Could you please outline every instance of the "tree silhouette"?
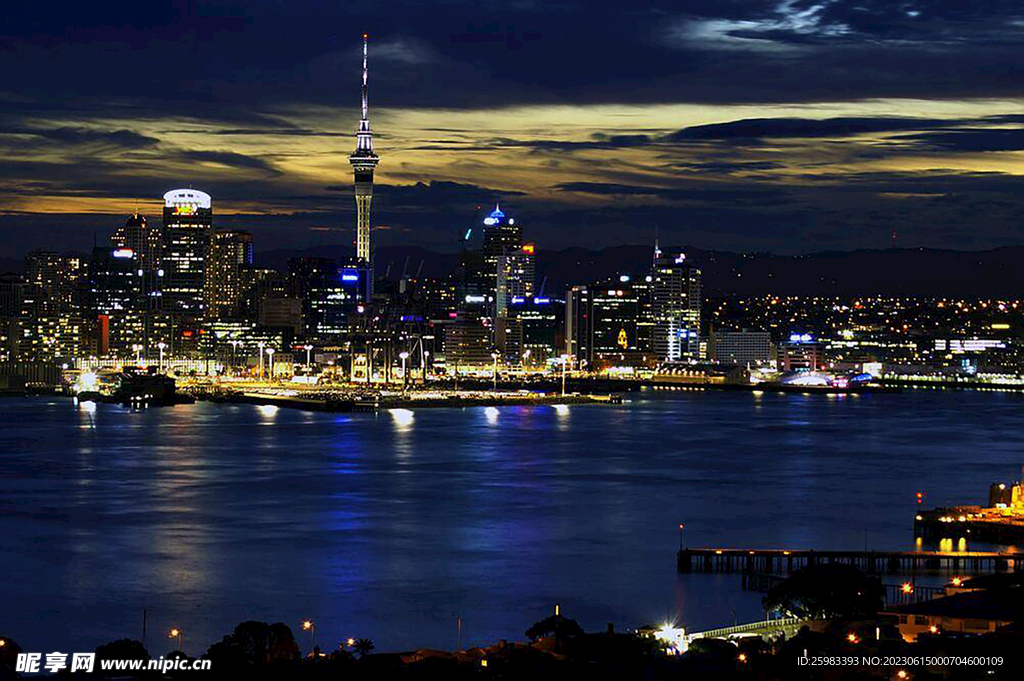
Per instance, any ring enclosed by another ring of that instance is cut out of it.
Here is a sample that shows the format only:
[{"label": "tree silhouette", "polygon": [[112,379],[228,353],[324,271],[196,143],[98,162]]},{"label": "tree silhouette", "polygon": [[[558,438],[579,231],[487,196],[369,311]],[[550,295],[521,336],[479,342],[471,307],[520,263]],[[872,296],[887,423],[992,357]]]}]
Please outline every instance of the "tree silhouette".
[{"label": "tree silhouette", "polygon": [[778,610],[788,616],[804,619],[830,620],[872,616],[881,610],[884,604],[884,588],[876,577],[869,576],[853,566],[842,564],[823,564],[799,570],[770,590],[763,600],[765,610]]},{"label": "tree silhouette", "polygon": [[17,657],[19,653],[23,652],[22,648],[12,639],[5,636],[0,636],[0,641],[4,642],[0,646],[0,680],[5,681],[20,678],[20,674],[15,673]]},{"label": "tree silhouette", "polygon": [[266,666],[279,662],[295,662],[300,656],[299,648],[289,627],[282,623],[269,624],[256,621],[247,621],[237,625],[234,631],[210,647],[205,656],[214,662],[218,666],[234,667],[239,666]]},{"label": "tree silhouette", "polygon": [[582,635],[583,631],[576,621],[565,617],[560,614],[556,614],[548,617],[532,625],[525,633],[531,640],[536,641],[537,639],[551,635],[558,641],[571,637]]},{"label": "tree silhouette", "polygon": [[[117,640],[101,645],[95,649],[95,669],[101,669],[101,662],[108,660],[140,660],[147,662],[152,658],[144,646],[140,641],[126,638]],[[139,676],[146,673],[142,672],[126,672],[130,676]]]},{"label": "tree silhouette", "polygon": [[362,658],[375,648],[375,644],[371,639],[365,638],[356,639],[352,647],[358,653],[360,658]]}]

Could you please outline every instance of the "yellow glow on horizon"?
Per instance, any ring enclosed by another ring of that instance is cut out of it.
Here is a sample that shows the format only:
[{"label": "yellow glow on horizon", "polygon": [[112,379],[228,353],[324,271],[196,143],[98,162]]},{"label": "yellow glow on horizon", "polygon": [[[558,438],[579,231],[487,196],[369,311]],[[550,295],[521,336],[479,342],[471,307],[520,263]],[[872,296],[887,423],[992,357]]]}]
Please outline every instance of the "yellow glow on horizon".
[{"label": "yellow glow on horizon", "polygon": [[[969,120],[1021,110],[1024,99],[929,100],[880,99],[859,101],[782,104],[549,105],[467,110],[371,108],[376,148],[382,159],[375,176],[378,183],[410,185],[417,182],[446,181],[492,188],[497,192],[523,192],[533,197],[564,204],[649,203],[651,195],[617,197],[559,191],[552,186],[564,181],[669,186],[680,177],[699,177],[702,182],[730,184],[738,178],[777,184],[805,183],[807,174],[828,183],[830,176],[856,172],[994,172],[1024,175],[1024,152],[959,153],[913,151],[901,137],[918,131],[775,140],[743,151],[742,160],[779,164],[769,169],[738,170],[728,176],[715,176],[687,166],[709,159],[701,144],[691,149],[573,147],[570,152],[530,147],[532,141],[591,142],[599,135],[661,135],[687,127],[753,118],[890,116]],[[338,192],[324,189],[329,185],[345,186],[352,180],[348,157],[353,147],[357,108],[308,107],[277,112],[283,130],[289,126],[322,134],[293,135],[270,132],[237,135],[230,124],[207,124],[184,120],[141,120],[113,118],[88,124],[99,130],[128,130],[160,141],[156,144],[128,150],[95,150],[88,153],[125,167],[118,175],[148,176],[171,187],[190,181],[197,187],[222,181],[251,182],[274,189],[245,200],[214,198],[217,215],[289,213],[296,209],[288,196],[323,196],[325,207],[336,205]],[[162,212],[160,197],[105,197],[48,193],[43,188],[40,194],[0,192],[0,211],[55,213],[125,214],[137,210],[154,217]],[[239,155],[267,163],[271,168],[231,163],[231,156],[189,159],[181,153],[196,150]],[[42,160],[26,154],[13,159],[74,165],[76,155],[56,145]],[[860,147],[887,149],[886,157],[871,160],[853,152]],[[72,121],[52,120],[50,126],[71,125]],[[8,185],[15,187],[31,178],[17,178]],[[665,169],[677,158],[682,166]]]}]

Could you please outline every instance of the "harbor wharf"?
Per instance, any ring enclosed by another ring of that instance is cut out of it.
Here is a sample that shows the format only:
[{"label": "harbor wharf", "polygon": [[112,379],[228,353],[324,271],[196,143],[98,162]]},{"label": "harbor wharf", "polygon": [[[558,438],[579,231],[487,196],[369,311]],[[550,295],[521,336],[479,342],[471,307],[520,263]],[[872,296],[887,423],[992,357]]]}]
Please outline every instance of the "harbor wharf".
[{"label": "harbor wharf", "polygon": [[849,564],[871,573],[910,574],[920,572],[947,570],[961,572],[1024,571],[1024,551],[1005,552],[987,551],[954,552],[946,551],[828,551],[785,549],[685,548],[679,550],[677,556],[677,569],[680,573],[703,572],[738,572],[787,573],[801,568],[833,563]]}]

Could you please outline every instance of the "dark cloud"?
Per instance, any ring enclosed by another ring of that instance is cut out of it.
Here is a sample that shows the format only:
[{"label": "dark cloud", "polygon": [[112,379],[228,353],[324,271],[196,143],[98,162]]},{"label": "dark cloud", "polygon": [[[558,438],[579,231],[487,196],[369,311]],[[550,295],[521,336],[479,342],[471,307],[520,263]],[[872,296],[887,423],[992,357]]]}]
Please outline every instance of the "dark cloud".
[{"label": "dark cloud", "polygon": [[931,119],[907,117],[835,117],[824,119],[794,118],[773,118],[745,119],[729,122],[687,127],[665,137],[666,141],[681,142],[696,140],[737,141],[759,141],[763,139],[843,137],[865,134],[927,129],[950,126],[949,119]]},{"label": "dark cloud", "polygon": [[[386,141],[390,121],[403,120],[402,141],[421,164],[389,154],[374,204],[383,236],[445,245],[453,225],[473,219],[476,205],[507,198],[550,245],[608,243],[648,236],[655,227],[706,240],[709,247],[804,249],[821,240],[842,248],[883,243],[894,226],[920,241],[962,244],[970,233],[981,247],[1020,239],[1021,183],[1014,174],[956,172],[958,155],[1024,150],[1023,114],[991,108],[991,115],[949,120],[920,102],[1017,97],[1024,72],[1018,53],[1024,27],[1024,7],[1018,2],[850,0],[659,0],[641,4],[607,0],[550,3],[479,0],[318,3],[257,0],[245,3],[115,2],[61,7],[9,2],[0,18],[0,192],[10,213],[0,221],[5,236],[33,221],[91,233],[100,218],[31,216],[32,200],[153,198],[179,184],[200,184],[220,201],[259,205],[265,213],[223,220],[250,220],[272,241],[344,232],[352,222],[349,187],[324,178],[347,169],[344,158],[358,105],[358,42],[363,30],[371,34],[371,105],[379,141]],[[530,132],[506,123],[514,106],[579,106],[579,125],[558,122]],[[410,144],[409,120],[422,112],[487,111],[477,131],[436,124]],[[703,104],[709,125],[637,122],[646,105]],[[629,116],[597,133],[587,105],[629,105]],[[919,100],[905,116],[868,116],[885,97]],[[847,116],[812,117],[818,104],[835,111],[835,102],[866,102]],[[428,182],[426,152],[434,152],[447,181]],[[773,116],[775,105],[807,106],[807,116]],[[339,158],[289,165],[289,153]],[[715,105],[750,104],[741,120]],[[894,167],[948,168],[931,172],[877,170],[888,162]],[[50,232],[29,230],[16,236],[23,240]]]},{"label": "dark cloud", "polygon": [[30,135],[65,145],[96,145],[126,149],[137,149],[151,147],[159,144],[160,140],[154,137],[141,134],[127,129],[111,130],[104,130],[79,127],[64,126],[55,128],[41,129],[22,128],[18,129],[0,130],[0,134],[7,134]]},{"label": "dark cloud", "polygon": [[1024,129],[962,129],[956,130],[917,134],[900,138],[913,141],[920,148],[938,151],[957,152],[981,152],[1020,151],[1024,150]]},{"label": "dark cloud", "polygon": [[717,186],[706,184],[675,187],[653,187],[649,186],[588,182],[570,182],[557,184],[554,188],[559,191],[612,196],[646,196],[678,201],[715,201],[728,202],[756,200],[762,203],[776,199],[787,190],[782,187],[766,185],[760,187],[751,185],[740,186],[732,185]]},{"label": "dark cloud", "polygon": [[271,163],[263,159],[239,153],[226,151],[194,150],[178,151],[178,156],[185,160],[206,163],[212,163],[236,169],[258,170],[273,175],[277,175],[281,172]]},{"label": "dark cloud", "polygon": [[[420,182],[409,185],[376,184],[374,188],[375,196],[380,196],[392,208],[403,207],[411,209],[431,210],[445,208],[457,208],[463,210],[472,204],[489,205],[507,198],[523,196],[524,192],[506,189],[497,189],[446,181],[433,181],[425,183]],[[332,192],[342,192],[350,196],[353,190],[350,184],[330,185],[324,188]]]}]

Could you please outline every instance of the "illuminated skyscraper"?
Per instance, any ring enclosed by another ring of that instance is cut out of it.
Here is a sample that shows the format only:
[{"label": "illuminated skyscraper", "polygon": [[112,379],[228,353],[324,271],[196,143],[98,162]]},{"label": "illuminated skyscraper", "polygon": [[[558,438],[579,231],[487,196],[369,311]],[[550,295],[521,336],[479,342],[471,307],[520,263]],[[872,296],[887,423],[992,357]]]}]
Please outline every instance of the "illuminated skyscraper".
[{"label": "illuminated skyscraper", "polygon": [[134,212],[114,234],[112,240],[116,249],[129,250],[133,253],[134,262],[141,278],[141,291],[146,297],[146,303],[141,306],[145,309],[155,309],[159,307],[162,278],[162,235],[159,226],[148,224],[145,216]]},{"label": "illuminated skyscraper", "polygon": [[146,217],[134,212],[126,221],[125,224],[116,231],[112,239],[114,246],[119,249],[128,249],[133,252],[137,267],[147,272],[155,270],[161,266],[160,253],[162,245],[159,227],[148,225]]},{"label": "illuminated skyscraper", "polygon": [[164,196],[162,259],[164,272],[163,283],[163,299],[165,308],[169,311],[198,316],[203,312],[206,261],[210,232],[212,228],[211,197],[204,192],[191,189],[180,189],[167,192]]},{"label": "illuminated skyscraper", "polygon": [[133,343],[144,342],[144,321],[139,306],[143,281],[138,264],[137,254],[130,248],[94,247],[89,264],[83,298],[84,317],[89,322],[91,354],[103,356],[112,351],[127,355]]},{"label": "illuminated skyscraper", "polygon": [[253,239],[250,232],[235,230],[215,232],[210,237],[205,274],[205,294],[206,311],[208,319],[220,319],[239,316],[242,297],[247,291],[253,262]]},{"label": "illuminated skyscraper", "polygon": [[701,319],[702,290],[701,271],[687,262],[684,253],[673,256],[656,257],[652,273],[651,303],[654,320],[653,348],[659,360],[670,362],[697,360],[700,354],[699,336]]},{"label": "illuminated skyscraper", "polygon": [[349,158],[354,174],[354,189],[357,211],[357,245],[356,256],[367,263],[371,262],[372,251],[371,246],[371,230],[370,211],[373,189],[373,178],[374,170],[380,159],[373,151],[372,136],[368,115],[368,93],[367,44],[368,36],[363,34],[362,88],[361,109],[362,114],[357,133],[357,145],[354,152]]},{"label": "illuminated skyscraper", "polygon": [[523,250],[522,229],[513,218],[507,218],[505,213],[496,204],[495,208],[484,221],[482,250],[485,269],[491,277],[495,277],[498,269],[498,261],[500,257]]}]

